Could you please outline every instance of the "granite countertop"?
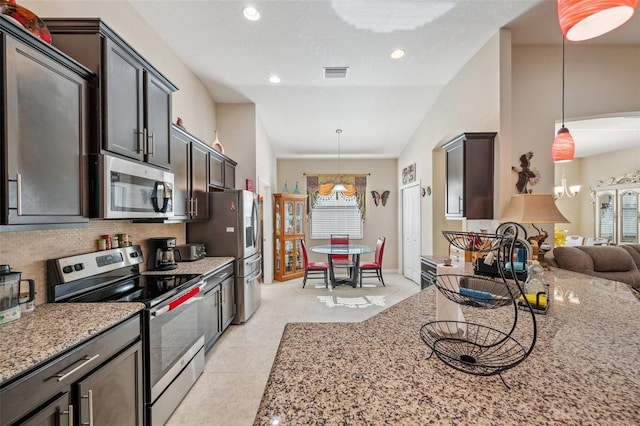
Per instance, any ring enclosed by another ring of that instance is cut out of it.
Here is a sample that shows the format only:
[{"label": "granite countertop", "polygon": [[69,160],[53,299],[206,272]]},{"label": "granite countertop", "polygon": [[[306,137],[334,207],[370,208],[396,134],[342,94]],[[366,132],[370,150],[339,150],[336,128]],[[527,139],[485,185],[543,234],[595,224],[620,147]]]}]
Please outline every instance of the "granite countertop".
[{"label": "granite countertop", "polygon": [[162,271],[146,271],[142,274],[169,275],[184,273],[204,274],[217,269],[225,265],[234,261],[235,257],[205,257],[196,261],[186,262],[177,262],[178,267],[174,269]]},{"label": "granite countertop", "polygon": [[[549,313],[536,315],[537,340],[532,352],[522,363],[501,373],[510,390],[505,386],[498,375],[476,376],[457,371],[440,360],[420,338],[420,329],[426,323],[435,319],[435,287],[431,286],[361,323],[291,323],[286,326],[255,421],[255,425],[379,425],[471,424],[490,425],[534,424],[593,425],[601,424],[640,425],[640,370],[638,364],[640,349],[639,317],[640,303],[626,284],[560,270],[543,275],[552,287]],[[533,323],[530,313],[508,306],[497,309],[482,309],[464,306],[462,310],[467,321],[488,324],[507,332],[516,312],[518,320],[513,336],[527,348],[531,346]]]},{"label": "granite countertop", "polygon": [[23,316],[19,319],[5,324],[0,325],[0,384],[23,373],[82,343],[143,310],[145,306],[141,303],[49,303],[36,306],[33,312]]}]

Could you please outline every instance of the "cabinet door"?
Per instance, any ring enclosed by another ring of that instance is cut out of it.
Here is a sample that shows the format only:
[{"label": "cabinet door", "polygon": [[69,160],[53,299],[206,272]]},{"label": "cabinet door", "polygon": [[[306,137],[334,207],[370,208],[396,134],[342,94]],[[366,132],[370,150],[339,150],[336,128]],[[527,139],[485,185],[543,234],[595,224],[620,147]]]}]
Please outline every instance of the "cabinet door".
[{"label": "cabinet door", "polygon": [[216,151],[211,151],[209,157],[209,185],[214,186],[220,188],[224,188],[224,159],[218,155]]},{"label": "cabinet door", "polygon": [[229,161],[225,161],[224,166],[224,187],[227,189],[235,189],[235,165]]},{"label": "cabinet door", "polygon": [[221,306],[222,332],[226,329],[231,322],[235,314],[235,297],[234,286],[235,280],[233,276],[226,279],[221,285],[222,293],[221,292],[222,301]]},{"label": "cabinet door", "polygon": [[87,222],[88,212],[86,189],[87,182],[86,175],[87,160],[85,156],[88,85],[85,79],[32,48],[24,45],[7,34],[2,36],[5,40],[4,60],[4,116],[6,140],[6,161],[8,184],[8,199],[1,202],[5,206],[1,221],[6,224],[21,224]]},{"label": "cabinet door", "polygon": [[195,220],[209,219],[208,187],[208,168],[209,154],[207,148],[197,143],[193,142],[191,145],[191,198],[192,208],[191,218]]},{"label": "cabinet door", "polygon": [[173,202],[174,212],[174,219],[185,219],[189,218],[190,210],[190,194],[189,189],[190,173],[189,166],[191,146],[191,141],[183,134],[176,130],[174,130],[171,135],[170,146],[172,158],[172,170],[174,174],[174,198]]},{"label": "cabinet door", "polygon": [[112,40],[105,38],[105,56],[106,72],[103,79],[104,83],[103,91],[104,115],[103,119],[106,123],[103,127],[105,134],[103,139],[104,149],[140,160],[144,160],[143,115],[144,100],[143,93],[143,65]]},{"label": "cabinet door", "polygon": [[213,344],[221,332],[220,319],[220,309],[221,292],[220,287],[218,284],[216,287],[207,292],[203,300],[203,307],[202,311],[206,350],[210,349]]},{"label": "cabinet door", "polygon": [[122,353],[76,384],[76,401],[79,424],[89,424],[97,426],[124,425],[142,425],[142,344],[138,342]]},{"label": "cabinet door", "polygon": [[73,406],[69,404],[69,392],[64,392],[36,413],[20,423],[21,426],[73,426]]},{"label": "cabinet door", "polygon": [[463,202],[464,204],[463,193],[464,165],[464,145],[461,140],[447,148],[446,153],[446,215],[452,217],[463,217]]},{"label": "cabinet door", "polygon": [[618,243],[627,244],[638,244],[639,240],[638,234],[640,217],[639,212],[639,201],[640,189],[629,189],[627,190],[619,190],[618,193],[619,228],[618,232],[619,234]]},{"label": "cabinet door", "polygon": [[172,159],[170,155],[171,102],[172,89],[163,83],[165,82],[146,71],[144,74],[145,109],[145,125],[144,136],[146,137],[145,146],[145,161],[151,164],[168,168],[170,167]]},{"label": "cabinet door", "polygon": [[616,214],[615,191],[605,191],[601,192],[598,192],[596,198],[596,238],[606,238],[609,242],[617,243],[615,230],[615,218]]}]

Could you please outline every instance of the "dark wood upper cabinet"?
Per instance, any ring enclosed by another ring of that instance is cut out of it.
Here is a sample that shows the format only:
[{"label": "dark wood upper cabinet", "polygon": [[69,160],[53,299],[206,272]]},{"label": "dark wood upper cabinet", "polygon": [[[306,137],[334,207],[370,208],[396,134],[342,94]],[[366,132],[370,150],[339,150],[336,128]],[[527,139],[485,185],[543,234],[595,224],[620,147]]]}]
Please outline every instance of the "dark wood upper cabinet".
[{"label": "dark wood upper cabinet", "polygon": [[445,214],[447,218],[493,219],[494,180],[494,146],[495,132],[488,133],[463,133],[443,146],[446,157],[446,185]]},{"label": "dark wood upper cabinet", "polygon": [[96,123],[99,140],[92,148],[95,153],[102,149],[165,168],[171,168],[170,136],[171,130],[171,95],[177,88],[99,18],[43,18],[51,33],[54,46],[80,62],[97,74],[100,87],[98,94],[98,119]]},{"label": "dark wood upper cabinet", "polygon": [[208,173],[209,149],[205,144],[173,124],[170,145],[171,143],[172,162],[174,177],[174,219],[198,220],[209,218],[207,197],[208,187]]},{"label": "dark wood upper cabinet", "polygon": [[0,225],[22,225],[68,223],[88,223],[87,184],[87,160],[88,122],[90,95],[95,76],[87,69],[15,25],[1,17],[0,24],[3,100],[0,109],[3,119],[2,130],[2,188]]},{"label": "dark wood upper cabinet", "polygon": [[237,163],[216,150],[211,149],[209,159],[209,185],[214,189],[235,189],[235,168]]}]

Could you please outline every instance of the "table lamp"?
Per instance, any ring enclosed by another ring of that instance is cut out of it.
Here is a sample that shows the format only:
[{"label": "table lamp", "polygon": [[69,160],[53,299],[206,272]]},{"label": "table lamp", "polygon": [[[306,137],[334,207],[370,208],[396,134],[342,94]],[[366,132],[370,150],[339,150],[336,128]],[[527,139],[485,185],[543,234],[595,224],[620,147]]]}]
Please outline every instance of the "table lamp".
[{"label": "table lamp", "polygon": [[506,211],[501,218],[501,222],[514,222],[522,224],[531,224],[540,234],[536,236],[531,236],[527,239],[532,243],[533,249],[532,255],[536,258],[539,245],[548,237],[548,233],[537,228],[534,224],[555,223],[570,223],[557,208],[555,203],[553,194],[549,193],[544,194],[520,194],[512,195]]}]

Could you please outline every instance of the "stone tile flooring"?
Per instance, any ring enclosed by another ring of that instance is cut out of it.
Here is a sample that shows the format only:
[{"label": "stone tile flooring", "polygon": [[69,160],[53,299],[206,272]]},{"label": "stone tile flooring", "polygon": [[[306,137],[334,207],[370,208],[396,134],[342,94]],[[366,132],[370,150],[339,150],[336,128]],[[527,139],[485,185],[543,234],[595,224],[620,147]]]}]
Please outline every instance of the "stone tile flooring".
[{"label": "stone tile flooring", "polygon": [[372,278],[366,278],[363,287],[340,286],[330,291],[326,289],[320,280],[308,280],[306,287],[302,289],[302,279],[263,285],[261,305],[246,324],[230,326],[214,345],[207,355],[205,370],[168,422],[168,426],[193,426],[197,425],[218,426],[245,426],[252,425],[263,393],[285,324],[291,322],[357,322],[368,318],[390,306],[420,291],[419,285],[397,274],[384,274],[386,288]]}]

